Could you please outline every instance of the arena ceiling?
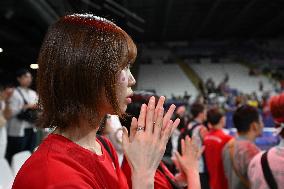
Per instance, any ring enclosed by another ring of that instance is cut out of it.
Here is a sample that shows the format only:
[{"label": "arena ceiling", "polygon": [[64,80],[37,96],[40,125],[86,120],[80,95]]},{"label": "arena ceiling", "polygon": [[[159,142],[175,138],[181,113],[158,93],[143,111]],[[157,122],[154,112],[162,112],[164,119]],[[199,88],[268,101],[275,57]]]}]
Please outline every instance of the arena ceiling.
[{"label": "arena ceiling", "polygon": [[0,68],[12,69],[23,65],[27,65],[35,62],[42,39],[49,25],[55,21],[59,17],[68,13],[81,12],[85,12],[92,13],[112,19],[134,37],[135,41],[140,42],[191,41],[200,39],[204,40],[238,40],[284,38],[284,0],[0,0],[0,47],[4,50],[0,55]]}]

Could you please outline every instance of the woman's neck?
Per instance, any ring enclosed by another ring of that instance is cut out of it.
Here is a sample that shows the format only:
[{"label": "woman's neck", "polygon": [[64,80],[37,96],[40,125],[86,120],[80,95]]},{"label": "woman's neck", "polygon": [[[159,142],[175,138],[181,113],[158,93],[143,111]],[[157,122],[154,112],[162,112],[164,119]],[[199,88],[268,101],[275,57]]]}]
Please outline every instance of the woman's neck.
[{"label": "woman's neck", "polygon": [[68,127],[64,129],[57,128],[54,132],[56,134],[62,135],[70,140],[84,148],[89,150],[97,154],[98,155],[102,155],[102,152],[100,144],[96,141],[96,136],[98,129],[97,127],[92,126],[86,121],[80,120],[78,125],[71,125]]}]

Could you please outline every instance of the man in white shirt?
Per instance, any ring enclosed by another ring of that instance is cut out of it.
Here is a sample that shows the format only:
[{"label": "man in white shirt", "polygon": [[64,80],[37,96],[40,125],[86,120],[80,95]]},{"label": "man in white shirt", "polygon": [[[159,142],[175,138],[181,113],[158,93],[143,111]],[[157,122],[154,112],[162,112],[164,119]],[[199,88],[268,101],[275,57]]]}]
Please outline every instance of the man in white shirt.
[{"label": "man in white shirt", "polygon": [[8,102],[11,110],[11,118],[7,121],[8,135],[8,143],[6,155],[7,160],[11,163],[12,156],[17,153],[23,151],[27,150],[32,152],[34,150],[36,139],[36,134],[34,130],[35,124],[26,120],[19,119],[18,115],[23,111],[30,109],[31,110],[37,110],[37,104],[38,98],[36,92],[28,88],[32,85],[32,75],[28,70],[22,69],[17,72],[17,80],[19,85],[14,91],[11,97]]},{"label": "man in white shirt", "polygon": [[6,85],[1,83],[0,86],[0,158],[4,158],[5,156],[6,149],[7,143],[7,134],[6,121],[9,117],[10,115],[10,111],[8,107],[6,104],[13,92],[13,87],[7,86]]}]

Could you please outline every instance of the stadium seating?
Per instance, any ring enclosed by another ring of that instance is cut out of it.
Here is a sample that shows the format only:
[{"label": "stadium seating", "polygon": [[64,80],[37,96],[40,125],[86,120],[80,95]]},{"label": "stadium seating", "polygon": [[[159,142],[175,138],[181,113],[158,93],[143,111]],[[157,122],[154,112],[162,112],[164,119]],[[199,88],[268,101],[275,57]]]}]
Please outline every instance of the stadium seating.
[{"label": "stadium seating", "polygon": [[143,65],[145,64],[140,65],[138,77],[137,81],[137,86],[138,90],[154,90],[156,91],[158,95],[164,95],[170,98],[173,93],[175,96],[179,95],[183,95],[186,90],[190,95],[195,96],[199,93],[198,92],[194,85],[192,83],[177,64],[165,64],[159,63],[157,64],[153,64]]},{"label": "stadium seating", "polygon": [[273,90],[273,85],[269,80],[267,77],[260,75],[262,76],[249,76],[249,68],[237,63],[221,63],[215,64],[206,62],[204,63],[198,63],[200,64],[194,63],[195,64],[190,63],[189,65],[200,77],[205,83],[208,78],[212,78],[216,84],[217,86],[224,78],[226,73],[228,73],[230,78],[229,82],[229,86],[234,89],[237,89],[242,92],[247,94],[251,94],[253,92],[258,92],[259,86],[259,82],[262,81],[263,83],[264,89],[265,91],[269,91]]}]

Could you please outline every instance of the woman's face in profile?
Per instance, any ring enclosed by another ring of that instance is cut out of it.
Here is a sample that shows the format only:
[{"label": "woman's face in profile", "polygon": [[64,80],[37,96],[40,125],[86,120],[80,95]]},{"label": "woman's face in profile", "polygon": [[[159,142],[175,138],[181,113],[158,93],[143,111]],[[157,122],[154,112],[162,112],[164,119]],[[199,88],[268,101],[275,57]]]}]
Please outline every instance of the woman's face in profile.
[{"label": "woman's face in profile", "polygon": [[136,84],[136,81],[132,74],[130,70],[131,64],[135,61],[137,54],[137,50],[136,46],[130,37],[126,34],[127,36],[128,52],[129,52],[128,56],[128,60],[129,64],[118,73],[117,83],[116,88],[116,97],[117,95],[120,111],[124,114],[127,108],[127,105],[131,103],[131,97],[133,94],[132,88],[130,88]]},{"label": "woman's face in profile", "polygon": [[122,70],[120,72],[118,76],[118,82],[116,86],[117,97],[118,99],[120,111],[124,113],[126,111],[127,107],[127,105],[131,103],[131,96],[133,95],[133,91],[131,87],[135,85],[136,82],[130,70],[130,64]]}]

